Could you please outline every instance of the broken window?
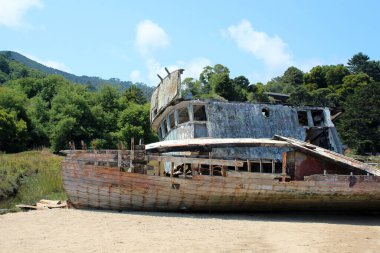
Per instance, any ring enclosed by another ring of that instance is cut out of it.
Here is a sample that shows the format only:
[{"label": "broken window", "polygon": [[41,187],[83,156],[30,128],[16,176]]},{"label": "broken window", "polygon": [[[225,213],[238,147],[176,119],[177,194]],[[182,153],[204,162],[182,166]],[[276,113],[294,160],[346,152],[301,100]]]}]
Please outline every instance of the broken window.
[{"label": "broken window", "polygon": [[322,110],[318,110],[316,111],[311,111],[312,115],[312,119],[313,119],[314,126],[323,126],[324,122],[323,110],[322,112]]},{"label": "broken window", "polygon": [[181,124],[189,121],[190,120],[188,111],[187,107],[183,107],[183,108],[178,109],[178,124]]},{"label": "broken window", "polygon": [[169,113],[169,119],[170,129],[173,129],[175,125],[175,120],[174,113],[173,111],[170,115]]},{"label": "broken window", "polygon": [[162,131],[162,135],[163,137],[166,136],[167,132],[168,132],[167,128],[167,124],[166,120],[164,120],[161,126]]},{"label": "broken window", "polygon": [[162,140],[163,139],[161,126],[159,127],[157,132],[160,140]]},{"label": "broken window", "polygon": [[157,114],[157,108],[154,108],[153,112],[152,110],[152,118],[155,118]]},{"label": "broken window", "polygon": [[206,113],[205,110],[205,106],[203,105],[193,105],[194,119],[194,121],[207,121]]},{"label": "broken window", "polygon": [[270,112],[269,114],[269,109],[267,108],[263,108],[262,111],[262,115],[267,118],[268,116],[269,118]]},{"label": "broken window", "polygon": [[297,112],[298,116],[298,121],[300,126],[308,126],[308,122],[307,111],[299,111]]}]

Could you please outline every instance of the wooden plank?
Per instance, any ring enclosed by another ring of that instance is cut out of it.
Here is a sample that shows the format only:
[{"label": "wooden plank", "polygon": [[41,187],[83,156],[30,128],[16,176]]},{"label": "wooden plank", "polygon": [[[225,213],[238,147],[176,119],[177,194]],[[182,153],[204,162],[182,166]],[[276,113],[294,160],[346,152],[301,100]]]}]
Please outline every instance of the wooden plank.
[{"label": "wooden plank", "polygon": [[310,155],[319,157],[325,160],[331,161],[331,162],[342,165],[349,168],[354,168],[365,171],[374,175],[380,176],[380,171],[374,167],[356,160],[354,159],[320,147],[309,143],[303,142],[299,140],[293,138],[280,136],[275,134],[275,139],[288,142],[288,143],[301,152],[306,153]]},{"label": "wooden plank", "polygon": [[274,140],[270,139],[238,138],[197,138],[195,139],[187,139],[164,141],[158,142],[146,145],[146,150],[152,152],[161,152],[184,151],[211,151],[212,148],[220,148],[243,147],[290,147],[291,145],[285,141]]},{"label": "wooden plank", "polygon": [[165,162],[186,163],[202,164],[207,165],[216,165],[223,166],[221,165],[230,166],[235,166],[242,167],[244,163],[243,161],[239,160],[231,160],[213,159],[211,160],[207,158],[197,158],[182,156],[184,157],[171,156],[161,155],[163,156],[157,155],[147,155],[147,159],[150,161],[152,160],[156,161]]},{"label": "wooden plank", "polygon": [[287,158],[287,154],[288,153],[284,152],[282,154],[282,182],[283,182],[287,181],[285,180],[286,178],[286,172]]}]

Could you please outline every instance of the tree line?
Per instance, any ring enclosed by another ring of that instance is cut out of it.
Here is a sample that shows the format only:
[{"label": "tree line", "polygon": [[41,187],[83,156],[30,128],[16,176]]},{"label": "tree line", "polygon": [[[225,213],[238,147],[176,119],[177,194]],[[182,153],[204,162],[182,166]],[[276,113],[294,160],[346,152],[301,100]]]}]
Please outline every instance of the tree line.
[{"label": "tree line", "polygon": [[157,136],[150,130],[149,115],[149,105],[142,91],[133,85],[123,92],[110,85],[104,84],[97,91],[92,91],[91,87],[70,82],[58,75],[47,75],[0,56],[0,108],[0,151],[15,152],[42,147],[50,147],[53,152],[68,148],[69,141],[73,141],[78,147],[83,140],[89,148],[94,144],[99,148],[110,148],[115,149],[120,142],[124,142],[126,147],[132,137],[139,139],[143,139],[148,142],[157,141]]},{"label": "tree line", "polygon": [[371,60],[368,56],[362,53],[358,53],[348,60],[347,65],[340,64],[332,65],[316,66],[306,73],[295,67],[290,67],[280,76],[274,78],[265,84],[261,83],[251,84],[247,78],[242,75],[231,79],[229,68],[217,63],[214,67],[206,66],[198,79],[188,78],[183,81],[187,88],[186,92],[199,99],[213,99],[260,103],[274,103],[273,98],[268,96],[265,92],[271,92],[289,94],[290,96],[287,102],[292,105],[306,105],[336,107],[344,110],[344,114],[335,122],[341,138],[346,145],[358,154],[375,153],[380,153],[380,61]]},{"label": "tree line", "polygon": [[[115,148],[121,142],[127,144],[132,137],[150,142],[158,140],[156,134],[151,131],[149,119],[149,105],[142,91],[133,85],[123,92],[113,86],[105,84],[95,91],[92,87],[71,82],[60,76],[45,74],[0,55],[0,151],[15,152],[38,147],[49,147],[55,152],[67,148],[69,141],[74,141],[77,147],[82,140],[90,147],[95,144],[98,148]],[[295,67],[290,67],[280,76],[274,78],[265,84],[261,83],[251,84],[245,76],[231,77],[229,69],[221,64],[205,67],[197,79],[187,78],[183,80],[184,96],[190,95],[194,98],[261,103],[275,103],[265,92],[285,93],[290,95],[288,102],[294,105],[312,105],[344,108],[345,113],[336,122],[339,134],[345,144],[359,154],[380,152],[380,62],[372,60],[365,54],[357,53],[346,64],[317,66],[305,73]]]}]

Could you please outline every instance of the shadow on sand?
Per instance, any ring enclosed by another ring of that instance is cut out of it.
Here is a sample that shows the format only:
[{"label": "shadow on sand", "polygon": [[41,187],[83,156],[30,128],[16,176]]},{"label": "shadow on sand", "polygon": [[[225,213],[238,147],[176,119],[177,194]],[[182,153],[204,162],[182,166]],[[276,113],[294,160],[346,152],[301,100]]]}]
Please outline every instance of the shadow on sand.
[{"label": "shadow on sand", "polygon": [[140,215],[156,217],[166,217],[204,219],[236,220],[238,220],[268,222],[282,222],[305,223],[315,223],[338,224],[364,226],[380,226],[380,212],[318,212],[314,211],[302,212],[265,212],[243,213],[202,213],[180,212],[152,212],[130,211],[125,211],[119,212],[115,211],[101,210],[88,209],[84,211],[114,213],[120,215]]}]

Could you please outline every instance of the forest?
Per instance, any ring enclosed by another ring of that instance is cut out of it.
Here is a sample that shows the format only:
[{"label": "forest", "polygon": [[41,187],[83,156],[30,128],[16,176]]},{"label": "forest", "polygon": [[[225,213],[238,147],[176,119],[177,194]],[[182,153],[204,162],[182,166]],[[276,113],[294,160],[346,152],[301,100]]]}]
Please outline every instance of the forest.
[{"label": "forest", "polygon": [[[27,66],[5,55],[0,55],[0,152],[12,153],[48,147],[55,153],[62,149],[67,149],[70,141],[79,147],[82,140],[89,148],[94,145],[98,148],[116,148],[121,142],[127,147],[131,138],[142,139],[147,143],[157,141],[157,135],[150,129],[149,114],[149,100],[137,86],[133,85],[122,91],[110,83],[104,83],[95,88],[90,85],[85,85],[72,82],[59,75],[49,74]],[[274,103],[273,99],[267,96],[266,92],[272,92],[289,94],[288,104],[297,105],[310,105],[336,107],[344,110],[344,114],[335,122],[342,140],[346,147],[358,154],[380,153],[380,61],[372,60],[365,54],[357,53],[346,64],[315,66],[307,74],[295,67],[290,67],[280,76],[274,78],[265,84],[261,83],[251,84],[245,76],[231,77],[228,67],[220,64],[205,67],[198,79],[187,78],[182,81],[194,98],[212,99],[258,103]]]}]

